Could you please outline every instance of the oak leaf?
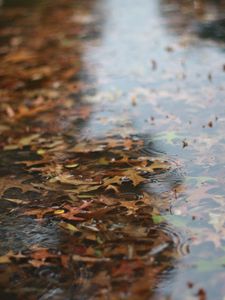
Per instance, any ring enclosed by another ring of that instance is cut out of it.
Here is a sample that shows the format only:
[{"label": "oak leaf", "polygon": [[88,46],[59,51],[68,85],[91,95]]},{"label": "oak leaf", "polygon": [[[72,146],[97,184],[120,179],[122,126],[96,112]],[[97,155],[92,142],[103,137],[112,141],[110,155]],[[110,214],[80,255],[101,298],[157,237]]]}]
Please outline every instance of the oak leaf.
[{"label": "oak leaf", "polygon": [[13,176],[10,176],[6,177],[1,177],[0,180],[0,197],[2,197],[7,190],[11,188],[17,188],[21,189],[23,193],[30,191],[37,192],[38,190],[34,188],[32,184],[28,183],[24,183],[24,180],[19,179]]},{"label": "oak leaf", "polygon": [[128,170],[124,172],[123,171],[123,176],[127,177],[128,178],[132,181],[134,186],[136,186],[145,181],[146,179],[141,176],[133,169],[130,169]]}]

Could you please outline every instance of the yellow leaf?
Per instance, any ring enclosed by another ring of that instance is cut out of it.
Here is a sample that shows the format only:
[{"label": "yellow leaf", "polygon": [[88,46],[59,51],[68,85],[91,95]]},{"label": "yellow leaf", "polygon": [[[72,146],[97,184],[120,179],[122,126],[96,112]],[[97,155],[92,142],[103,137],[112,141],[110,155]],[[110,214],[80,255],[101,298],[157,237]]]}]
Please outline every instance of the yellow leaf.
[{"label": "yellow leaf", "polygon": [[79,232],[79,230],[73,225],[69,223],[64,222],[59,224],[59,225],[61,225],[59,226],[65,229],[70,231],[71,232]]},{"label": "yellow leaf", "polygon": [[62,208],[61,210],[59,209],[60,210],[56,210],[55,209],[54,214],[59,215],[64,213],[65,212]]},{"label": "yellow leaf", "polygon": [[10,263],[11,262],[8,256],[9,255],[3,255],[5,256],[0,256],[0,264]]},{"label": "yellow leaf", "polygon": [[65,167],[70,169],[71,168],[76,168],[80,165],[78,164],[69,164],[65,165]]},{"label": "yellow leaf", "polygon": [[37,152],[38,155],[42,155],[46,153],[46,150],[44,149],[38,149]]}]

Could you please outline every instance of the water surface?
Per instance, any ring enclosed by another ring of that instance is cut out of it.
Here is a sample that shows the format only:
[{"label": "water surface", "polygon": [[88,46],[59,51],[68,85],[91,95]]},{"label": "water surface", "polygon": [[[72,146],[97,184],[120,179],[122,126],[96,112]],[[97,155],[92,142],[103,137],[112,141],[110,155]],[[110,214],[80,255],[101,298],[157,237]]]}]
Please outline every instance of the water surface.
[{"label": "water surface", "polygon": [[0,173],[1,217],[0,272],[1,299],[182,299],[223,299],[225,295],[224,284],[225,247],[224,226],[224,120],[224,51],[223,2],[138,0],[52,1],[30,2],[26,1],[5,1],[0,9],[0,56],[1,136]]}]

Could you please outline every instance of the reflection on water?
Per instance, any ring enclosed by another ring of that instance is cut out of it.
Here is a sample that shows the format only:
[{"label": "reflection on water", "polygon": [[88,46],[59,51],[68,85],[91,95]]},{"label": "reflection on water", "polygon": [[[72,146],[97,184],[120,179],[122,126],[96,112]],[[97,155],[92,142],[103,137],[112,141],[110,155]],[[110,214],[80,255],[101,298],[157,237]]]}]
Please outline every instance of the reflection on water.
[{"label": "reflection on water", "polygon": [[[0,124],[2,153],[0,163],[2,208],[1,223],[1,260],[8,250],[20,251],[22,255],[30,255],[29,261],[24,257],[14,257],[10,268],[2,267],[0,282],[3,291],[0,298],[31,299],[110,299],[181,299],[204,299],[220,299],[224,293],[223,286],[224,268],[224,190],[223,177],[224,121],[224,58],[223,45],[211,41],[222,39],[223,24],[222,3],[209,1],[108,0],[82,1],[59,0],[55,2],[49,1],[47,6],[40,4],[28,9],[23,0],[19,11],[14,10],[14,1],[5,2],[1,11],[2,18],[0,32],[4,44],[0,50],[2,62],[1,85],[2,104],[0,108],[3,116]],[[90,209],[80,209],[74,216],[74,206],[79,208],[83,199],[89,201]],[[40,247],[49,248],[48,257],[40,258],[47,252]],[[75,185],[71,183],[71,176],[77,180]],[[87,185],[79,184],[81,180],[87,181]],[[211,38],[204,41],[201,36]],[[93,185],[88,185],[93,180]]]},{"label": "reflection on water", "polygon": [[196,34],[202,38],[207,38],[220,41],[225,41],[225,16],[224,11],[225,5],[224,1],[174,1],[162,0],[160,5],[160,9],[163,15],[167,22],[168,27],[173,31],[181,34],[185,32],[191,32]]}]

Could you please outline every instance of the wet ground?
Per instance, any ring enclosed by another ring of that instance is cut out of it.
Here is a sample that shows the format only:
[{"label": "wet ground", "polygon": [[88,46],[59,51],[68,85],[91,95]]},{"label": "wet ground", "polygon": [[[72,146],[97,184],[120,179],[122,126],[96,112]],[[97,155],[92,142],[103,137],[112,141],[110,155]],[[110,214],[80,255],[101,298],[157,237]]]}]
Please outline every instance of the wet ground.
[{"label": "wet ground", "polygon": [[94,0],[86,1],[64,0],[22,1],[4,0],[0,9],[0,148],[0,213],[0,299],[56,300],[83,299],[146,299],[181,300],[204,299],[222,300],[225,296],[225,216],[224,187],[225,111],[224,107],[225,51],[225,6],[223,1],[115,0]]}]

